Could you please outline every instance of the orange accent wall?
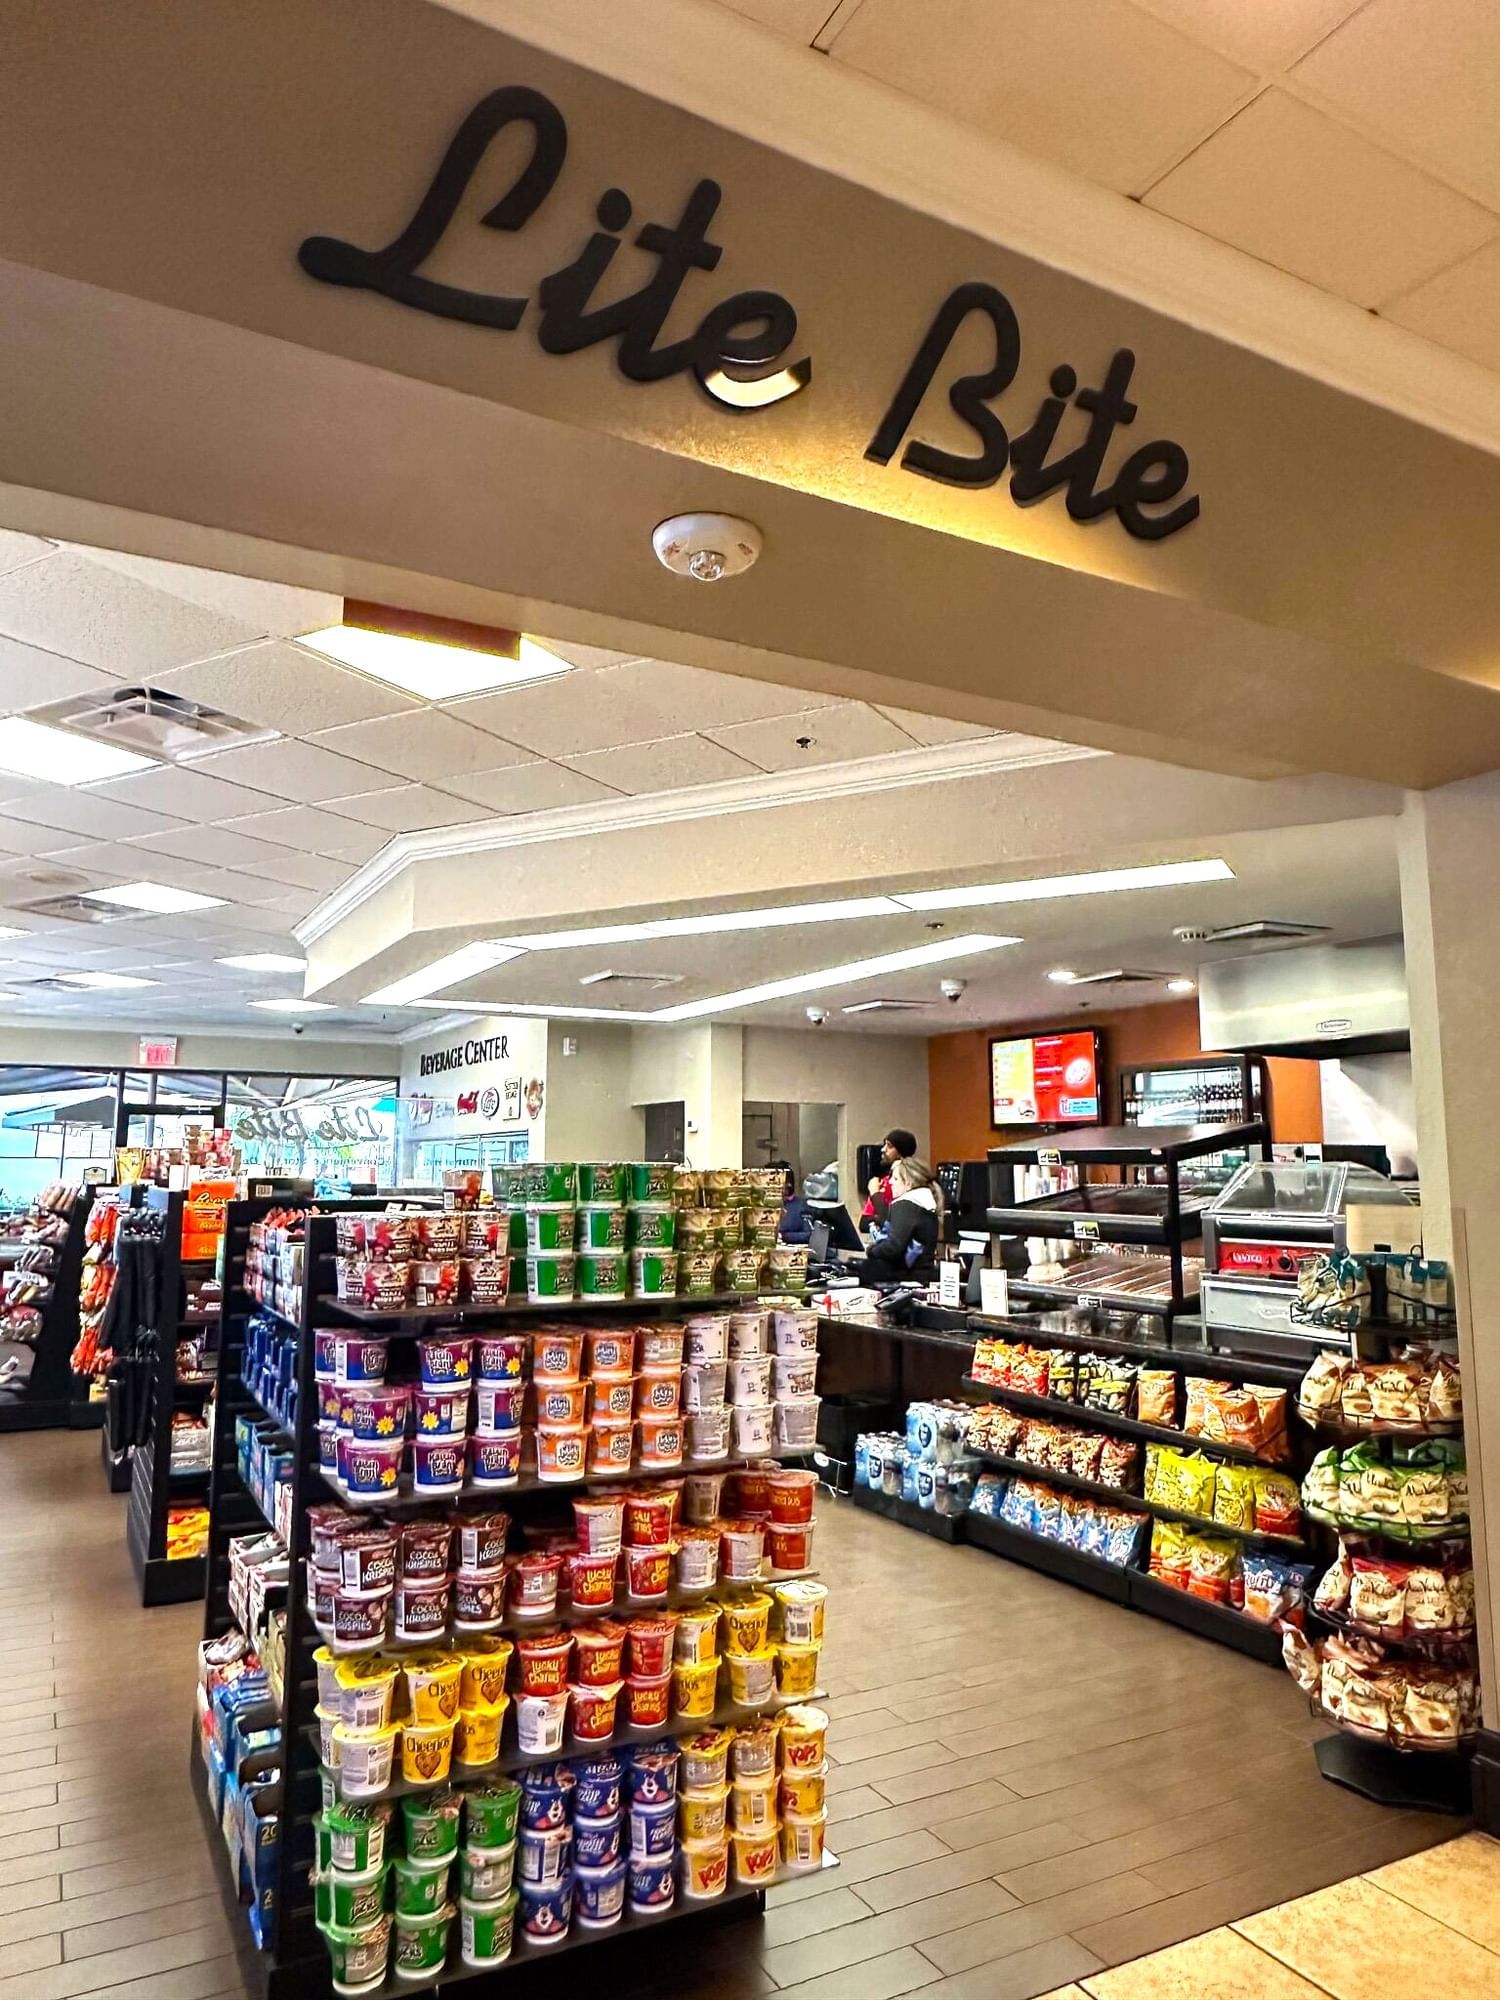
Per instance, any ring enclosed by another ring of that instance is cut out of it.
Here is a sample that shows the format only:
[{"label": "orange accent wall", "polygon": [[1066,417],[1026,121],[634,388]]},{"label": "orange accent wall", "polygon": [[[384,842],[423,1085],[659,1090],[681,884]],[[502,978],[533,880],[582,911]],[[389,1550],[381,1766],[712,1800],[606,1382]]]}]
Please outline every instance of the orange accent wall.
[{"label": "orange accent wall", "polygon": [[[930,1128],[933,1159],[982,1159],[990,1147],[1004,1142],[989,1123],[988,1044],[992,1038],[1037,1032],[1032,1024],[1011,1027],[1004,1025],[935,1037],[929,1041]],[[1123,1068],[1192,1057],[1200,1053],[1197,1001],[1183,1000],[1130,1009],[1081,1015],[1075,1025],[1060,1018],[1044,1026],[1098,1027],[1102,1035],[1107,1117],[1118,1117],[1117,1073]],[[1315,1061],[1272,1057],[1267,1063],[1272,1137],[1285,1143],[1320,1142],[1323,1137],[1319,1069]]]}]

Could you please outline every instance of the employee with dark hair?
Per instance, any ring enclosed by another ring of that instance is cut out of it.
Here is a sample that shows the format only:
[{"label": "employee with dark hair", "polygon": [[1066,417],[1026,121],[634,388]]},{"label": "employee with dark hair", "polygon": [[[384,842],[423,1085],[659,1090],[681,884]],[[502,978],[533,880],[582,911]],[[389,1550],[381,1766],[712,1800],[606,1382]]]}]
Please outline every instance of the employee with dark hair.
[{"label": "employee with dark hair", "polygon": [[935,1271],[935,1253],[941,1230],[942,1194],[929,1168],[919,1159],[900,1157],[891,1169],[892,1198],[885,1222],[877,1226],[864,1262],[863,1275],[866,1282],[930,1281]]},{"label": "employee with dark hair", "polygon": [[898,1160],[910,1159],[918,1153],[916,1136],[904,1128],[891,1128],[883,1142],[881,1152],[884,1174],[871,1180],[868,1187],[868,1197],[862,1212],[862,1223],[883,1223],[892,1200],[891,1177],[893,1168]]}]

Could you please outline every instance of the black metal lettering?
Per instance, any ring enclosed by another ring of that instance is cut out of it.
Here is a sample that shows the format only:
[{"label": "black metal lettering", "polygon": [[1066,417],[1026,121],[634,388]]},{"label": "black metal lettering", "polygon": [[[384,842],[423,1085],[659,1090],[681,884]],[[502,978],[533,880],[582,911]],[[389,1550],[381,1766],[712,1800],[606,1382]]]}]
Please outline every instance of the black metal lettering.
[{"label": "black metal lettering", "polygon": [[992,484],[1004,474],[1009,453],[1008,433],[989,401],[1012,383],[1020,363],[1021,339],[1017,318],[1006,296],[992,285],[975,282],[958,286],[942,304],[864,456],[878,463],[887,464],[915,418],[921,403],[962,322],[973,312],[988,317],[995,335],[995,359],[989,370],[957,378],[948,391],[953,412],[973,429],[984,447],[977,456],[966,457],[918,441],[907,445],[901,461],[903,468],[945,483],[974,487]]}]

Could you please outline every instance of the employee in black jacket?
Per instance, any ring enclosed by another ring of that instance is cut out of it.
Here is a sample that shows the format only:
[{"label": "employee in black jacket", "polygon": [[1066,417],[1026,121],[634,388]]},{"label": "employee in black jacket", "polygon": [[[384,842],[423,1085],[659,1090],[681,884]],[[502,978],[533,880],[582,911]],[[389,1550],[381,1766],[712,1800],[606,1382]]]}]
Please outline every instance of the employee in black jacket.
[{"label": "employee in black jacket", "polygon": [[884,1223],[872,1241],[864,1263],[863,1277],[867,1283],[913,1281],[929,1283],[935,1274],[935,1253],[941,1230],[941,1194],[929,1167],[917,1158],[898,1158],[891,1170],[892,1200]]}]

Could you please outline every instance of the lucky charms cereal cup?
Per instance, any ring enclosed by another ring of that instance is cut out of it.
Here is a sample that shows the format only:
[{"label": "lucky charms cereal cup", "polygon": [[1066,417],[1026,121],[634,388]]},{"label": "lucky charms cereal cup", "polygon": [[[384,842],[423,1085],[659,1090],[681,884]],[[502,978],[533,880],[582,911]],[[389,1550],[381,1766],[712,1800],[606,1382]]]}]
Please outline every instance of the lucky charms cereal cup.
[{"label": "lucky charms cereal cup", "polygon": [[468,1386],[472,1379],[472,1341],[467,1335],[434,1335],[420,1336],[417,1342],[422,1390],[430,1393],[452,1389],[458,1385]]},{"label": "lucky charms cereal cup", "polygon": [[503,1850],[511,1847],[516,1838],[522,1787],[514,1779],[495,1778],[483,1787],[466,1791],[464,1795],[464,1833],[469,1846],[485,1850]]},{"label": "lucky charms cereal cup", "polygon": [[733,1830],[730,1837],[735,1882],[739,1885],[748,1886],[769,1884],[775,1878],[779,1852],[779,1836],[774,1819],[767,1829]]},{"label": "lucky charms cereal cup", "polygon": [[804,1818],[815,1817],[823,1811],[826,1800],[826,1765],[809,1770],[787,1770],[781,1776],[779,1798],[781,1813]]},{"label": "lucky charms cereal cup", "polygon": [[574,1627],[573,1636],[575,1652],[573,1670],[575,1682],[587,1686],[606,1686],[621,1679],[623,1674],[623,1655],[626,1632],[624,1625],[614,1620],[602,1619]]},{"label": "lucky charms cereal cup", "polygon": [[521,1694],[516,1701],[518,1747],[527,1754],[556,1752],[562,1748],[565,1736],[568,1695],[565,1687],[559,1694]]},{"label": "lucky charms cereal cup", "polygon": [[494,1762],[499,1754],[501,1732],[506,1704],[496,1707],[460,1709],[455,1728],[453,1756],[456,1764],[470,1769]]},{"label": "lucky charms cereal cup", "polygon": [[630,1598],[637,1603],[660,1602],[667,1598],[670,1582],[671,1558],[669,1549],[629,1547],[624,1551],[627,1589]]},{"label": "lucky charms cereal cup", "polygon": [[728,1884],[728,1837],[721,1837],[716,1840],[700,1842],[684,1841],[681,1848],[681,1882],[684,1895],[695,1900],[710,1900],[723,1894]]},{"label": "lucky charms cereal cup", "polygon": [[740,1831],[774,1831],[778,1822],[776,1773],[769,1771],[754,1777],[738,1777],[733,1780],[731,1800],[731,1821],[734,1829]]},{"label": "lucky charms cereal cup", "polygon": [[679,1796],[679,1829],[684,1842],[707,1842],[721,1840],[726,1832],[729,1784],[721,1783],[701,1791],[683,1790]]},{"label": "lucky charms cereal cup", "polygon": [[398,1732],[393,1724],[377,1730],[361,1732],[351,1731],[340,1723],[335,1730],[339,1790],[344,1797],[355,1798],[378,1796],[387,1790],[391,1782]]},{"label": "lucky charms cereal cup", "polygon": [[782,1866],[795,1871],[809,1871],[821,1868],[823,1862],[826,1809],[811,1817],[784,1816],[781,1825]]},{"label": "lucky charms cereal cup", "polygon": [[673,1662],[673,1696],[676,1715],[682,1719],[702,1719],[713,1715],[716,1702],[719,1662],[713,1659],[701,1663]]},{"label": "lucky charms cereal cup", "polygon": [[626,1679],[627,1719],[632,1728],[653,1728],[665,1725],[670,1714],[672,1675],[668,1672],[656,1677],[645,1677],[632,1674]]},{"label": "lucky charms cereal cup", "polygon": [[570,1689],[570,1725],[573,1738],[580,1743],[607,1741],[615,1732],[618,1700],[623,1682],[617,1681],[603,1685],[574,1684]]},{"label": "lucky charms cereal cup", "polygon": [[525,1694],[557,1694],[565,1691],[568,1680],[568,1669],[573,1649],[573,1638],[569,1630],[550,1628],[541,1632],[520,1634],[516,1641],[520,1689]]},{"label": "lucky charms cereal cup", "polygon": [[656,1677],[667,1673],[672,1665],[676,1614],[665,1613],[631,1619],[628,1624],[630,1672],[647,1677]]},{"label": "lucky charms cereal cup", "polygon": [[401,1807],[407,1857],[421,1865],[436,1866],[452,1857],[459,1850],[460,1798],[455,1791],[407,1795],[401,1801]]},{"label": "lucky charms cereal cup", "polygon": [[333,1925],[318,1925],[330,1953],[333,1990],[341,1996],[370,1993],[380,1986],[386,1975],[391,1933],[390,1918],[382,1916],[374,1922],[353,1931]]},{"label": "lucky charms cereal cup", "polygon": [[751,1708],[761,1707],[773,1698],[776,1690],[775,1677],[775,1656],[768,1647],[753,1653],[725,1652],[724,1663],[728,1671],[728,1685],[730,1698],[737,1706]]},{"label": "lucky charms cereal cup", "polygon": [[612,1605],[615,1597],[621,1558],[619,1553],[599,1554],[578,1550],[570,1553],[567,1559],[573,1608],[578,1609],[607,1609]]},{"label": "lucky charms cereal cup", "polygon": [[768,1474],[768,1482],[772,1521],[782,1524],[811,1523],[818,1480],[815,1471],[797,1468],[778,1468]]},{"label": "lucky charms cereal cup", "polygon": [[451,1721],[426,1724],[409,1721],[401,1728],[402,1775],[408,1783],[423,1785],[443,1783],[450,1775],[456,1723]]},{"label": "lucky charms cereal cup", "polygon": [[679,1590],[686,1592],[708,1590],[718,1581],[720,1553],[719,1536],[713,1527],[685,1526],[678,1530],[676,1561],[676,1579]]},{"label": "lucky charms cereal cup", "polygon": [[460,1953],[464,1964],[479,1967],[491,1967],[501,1964],[510,1956],[520,1899],[517,1892],[513,1891],[499,1902],[479,1904],[460,1898]]},{"label": "lucky charms cereal cup", "polygon": [[409,1659],[404,1668],[409,1712],[412,1722],[418,1725],[453,1723],[459,1713],[463,1672],[462,1658],[434,1655]]},{"label": "lucky charms cereal cup", "polygon": [[609,1555],[618,1553],[622,1545],[624,1501],[618,1494],[578,1496],[572,1502],[576,1535],[580,1549],[596,1554]]},{"label": "lucky charms cereal cup", "polygon": [[825,1711],[810,1705],[797,1705],[783,1711],[780,1720],[783,1769],[789,1771],[801,1771],[823,1767],[828,1719]]}]

